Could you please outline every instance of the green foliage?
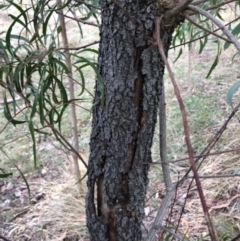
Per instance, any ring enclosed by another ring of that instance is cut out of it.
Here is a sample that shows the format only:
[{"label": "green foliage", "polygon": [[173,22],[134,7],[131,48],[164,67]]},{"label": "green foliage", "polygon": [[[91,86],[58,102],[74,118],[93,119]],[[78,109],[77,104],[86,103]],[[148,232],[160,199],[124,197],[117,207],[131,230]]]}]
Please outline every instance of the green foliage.
[{"label": "green foliage", "polygon": [[[81,20],[87,20],[92,17],[98,19],[97,1],[90,1],[91,5],[80,2],[73,3],[69,0],[65,1],[59,8],[57,1],[50,2],[46,0],[32,1],[28,4],[23,4],[15,1],[7,0],[5,4],[0,5],[0,9],[9,9],[14,10],[18,14],[8,14],[12,20],[6,32],[2,32],[0,36],[0,57],[2,61],[0,68],[0,81],[1,87],[5,90],[4,105],[4,115],[7,121],[15,126],[27,124],[33,145],[34,165],[36,168],[37,162],[35,132],[42,133],[49,133],[49,128],[59,142],[69,149],[65,141],[61,137],[62,118],[70,103],[74,101],[68,98],[67,83],[65,79],[70,70],[65,63],[65,51],[69,51],[65,47],[61,47],[59,36],[62,30],[59,21],[59,11],[70,12],[74,15],[73,9],[78,10],[81,14]],[[87,58],[85,53],[90,53],[95,56],[99,53],[95,50],[90,48],[80,49],[70,53],[74,60],[73,71],[79,73],[82,89],[79,96],[83,94],[85,90],[85,75],[82,69],[90,67],[94,70],[99,82],[102,83],[100,75],[97,70],[95,58]],[[25,107],[18,106],[15,100],[20,97],[24,101]],[[7,96],[11,96],[14,103],[7,103]],[[81,25],[78,21],[79,32],[82,32]],[[102,102],[104,99],[103,84],[102,87]]]},{"label": "green foliage", "polygon": [[228,104],[233,108],[231,109],[234,109],[233,102],[233,97],[236,91],[239,89],[240,85],[240,81],[238,81],[232,85],[228,91],[227,96],[227,100]]},{"label": "green foliage", "polygon": [[[225,50],[230,47],[231,43],[226,41],[222,47],[219,37],[212,35],[213,32],[218,34],[220,36],[225,36],[221,31],[217,31],[219,27],[215,27],[209,19],[199,14],[188,15],[191,21],[186,21],[181,24],[177,28],[173,37],[172,45],[174,49],[180,46],[187,45],[189,50],[196,41],[199,47],[199,55],[206,49],[207,45],[210,41],[216,44],[216,50],[217,48],[216,56],[205,78],[209,78],[213,70],[217,67],[218,63],[222,50]],[[240,24],[236,24],[238,17],[234,20],[228,23],[224,22],[225,19],[224,14],[227,8],[225,5],[218,7],[217,6],[223,2],[220,0],[213,1],[205,1],[197,6],[206,10],[218,19],[228,26],[228,29],[238,40],[240,35]],[[234,11],[239,11],[240,1],[234,1]],[[177,57],[175,61],[180,57],[183,51],[181,46],[179,50]],[[199,28],[200,25],[202,29]]]}]

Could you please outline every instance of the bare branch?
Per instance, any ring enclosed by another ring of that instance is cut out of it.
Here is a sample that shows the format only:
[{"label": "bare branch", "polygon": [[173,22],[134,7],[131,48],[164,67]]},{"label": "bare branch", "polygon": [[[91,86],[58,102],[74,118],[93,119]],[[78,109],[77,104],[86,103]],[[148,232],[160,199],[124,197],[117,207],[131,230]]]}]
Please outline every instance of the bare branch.
[{"label": "bare branch", "polygon": [[226,28],[224,24],[223,24],[212,15],[208,12],[207,11],[195,6],[191,5],[190,4],[187,8],[193,11],[201,14],[207,17],[208,18],[220,28],[231,41],[234,44],[240,54],[240,44],[234,35]]},{"label": "bare branch", "polygon": [[[194,158],[198,158],[199,160],[199,158],[211,156],[224,154],[227,153],[236,152],[234,151],[238,151],[240,150],[240,146],[239,148],[223,151],[215,152],[206,154],[202,154],[194,156]],[[184,157],[186,158],[182,158],[175,160],[171,160],[173,161],[168,160],[167,163],[175,163],[183,161],[189,160],[189,157]],[[149,164],[148,162],[143,162],[140,164],[146,164],[150,165],[155,164],[161,164],[163,163],[159,160],[154,162],[153,162]]]},{"label": "bare branch", "polygon": [[[207,175],[201,176],[200,174],[199,178],[206,179],[215,178],[213,179],[227,178],[240,177],[240,174],[223,174],[221,175],[209,175],[205,176]],[[194,178],[193,176],[189,176],[186,178]]]},{"label": "bare branch", "polygon": [[198,0],[193,2],[192,1],[192,5],[198,5],[202,3],[208,2],[208,0]]},{"label": "bare branch", "polygon": [[170,66],[164,51],[160,35],[160,29],[162,16],[157,18],[155,23],[156,29],[156,33],[157,41],[159,52],[165,65],[167,69],[174,88],[174,92],[178,101],[178,102],[181,112],[186,143],[189,156],[189,161],[191,165],[191,170],[193,171],[196,184],[200,199],[207,224],[211,239],[214,241],[218,240],[217,239],[216,234],[213,228],[213,226],[209,215],[208,208],[206,204],[205,198],[200,180],[199,181],[197,169],[195,162],[194,162],[192,145],[191,143],[189,129],[186,110],[181,96],[179,88],[177,84]]},{"label": "bare branch", "polygon": [[25,110],[29,108],[29,106],[27,106],[25,107],[18,112],[13,116],[12,116],[11,120],[10,118],[1,130],[0,129],[0,134],[4,131],[9,124],[14,120],[14,118]]},{"label": "bare branch", "polygon": [[207,29],[202,26],[194,21],[192,18],[187,15],[185,16],[187,20],[199,28],[209,33],[210,34],[211,34],[217,37],[218,38],[219,38],[227,42],[231,43],[233,42],[228,39],[219,35],[214,32]]},{"label": "bare branch", "polygon": [[56,12],[60,15],[62,15],[67,18],[74,20],[78,22],[80,22],[84,24],[90,25],[96,27],[100,28],[99,27],[101,26],[95,23],[86,21],[73,17],[71,17],[67,15],[60,13],[62,12]]},{"label": "bare branch", "polygon": [[[170,49],[182,46],[183,45],[184,45],[194,42],[207,36],[211,34],[209,33],[207,34],[206,34],[202,36],[189,41],[185,42],[182,44],[177,45],[173,47],[170,47]],[[238,21],[240,18],[240,17],[237,17],[237,18],[233,20],[226,24],[224,25],[227,26],[233,23],[234,22]],[[212,32],[216,32],[221,29],[219,28],[216,29]]]},{"label": "bare branch", "polygon": [[218,8],[225,5],[235,1],[237,0],[228,0],[230,1],[225,1],[221,3],[214,5],[205,9],[205,10],[209,10]]},{"label": "bare branch", "polygon": [[180,1],[180,3],[179,3],[172,9],[167,12],[165,18],[168,19],[178,15],[184,11],[187,7],[193,0],[182,0],[184,1]]},{"label": "bare branch", "polygon": [[173,190],[167,191],[167,192],[163,199],[161,203],[161,205],[158,211],[155,219],[152,225],[150,230],[149,231],[147,236],[144,241],[151,241],[153,240],[158,229],[161,228],[161,225],[166,214],[168,210],[168,208],[174,195],[175,195],[176,190],[176,186],[174,185],[172,189]]},{"label": "bare branch", "polygon": [[172,182],[170,173],[169,164],[167,161],[167,142],[166,119],[166,112],[165,93],[165,87],[164,82],[163,80],[162,87],[162,92],[160,96],[159,107],[159,127],[160,133],[159,137],[160,141],[159,142],[160,152],[160,156],[162,163],[162,171],[165,184],[166,190],[169,191],[172,189]]},{"label": "bare branch", "polygon": [[63,47],[58,49],[59,50],[63,50],[67,51],[70,50],[78,50],[88,47],[92,45],[98,44],[100,41],[94,41],[94,42],[78,47],[69,47],[71,48],[65,47],[67,48]]}]

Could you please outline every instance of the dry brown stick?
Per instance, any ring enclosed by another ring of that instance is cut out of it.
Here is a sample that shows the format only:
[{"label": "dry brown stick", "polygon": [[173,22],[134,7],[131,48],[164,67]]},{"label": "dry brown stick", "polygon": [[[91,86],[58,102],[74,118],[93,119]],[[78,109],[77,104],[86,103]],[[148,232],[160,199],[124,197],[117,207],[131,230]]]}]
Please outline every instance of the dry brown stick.
[{"label": "dry brown stick", "polygon": [[217,238],[208,212],[208,208],[205,199],[203,191],[200,180],[199,179],[197,170],[196,165],[194,161],[193,152],[191,143],[189,130],[186,111],[180,92],[169,64],[165,55],[160,35],[161,21],[163,15],[161,17],[156,18],[156,28],[157,32],[156,34],[159,51],[166,67],[169,73],[169,75],[173,85],[175,94],[177,98],[178,102],[181,112],[182,117],[185,136],[185,139],[188,151],[190,164],[191,164],[191,168],[193,172],[199,195],[203,210],[204,214],[212,241],[217,241]]}]

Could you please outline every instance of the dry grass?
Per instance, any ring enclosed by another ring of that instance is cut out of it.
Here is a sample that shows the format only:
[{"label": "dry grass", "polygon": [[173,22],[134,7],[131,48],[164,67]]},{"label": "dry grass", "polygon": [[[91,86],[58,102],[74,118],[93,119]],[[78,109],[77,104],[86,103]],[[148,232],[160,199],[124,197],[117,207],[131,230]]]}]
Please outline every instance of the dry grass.
[{"label": "dry grass", "polygon": [[43,240],[62,240],[67,237],[77,236],[79,240],[86,240],[87,235],[84,204],[85,203],[84,192],[81,197],[77,197],[77,192],[74,186],[74,181],[72,173],[68,170],[64,170],[64,166],[63,164],[60,176],[55,180],[51,181],[39,180],[35,182],[29,182],[31,188],[41,190],[41,194],[45,197],[34,205],[30,205],[26,213],[18,218],[9,223],[9,235],[16,240],[30,240],[34,241]]},{"label": "dry grass", "polygon": [[[232,57],[235,50],[232,48],[222,53],[218,66],[212,74],[209,80],[205,78],[214,58],[214,49],[205,50],[201,55],[196,54],[196,49],[190,52],[186,51],[178,62],[174,64],[170,61],[181,92],[187,110],[193,148],[195,155],[199,154],[205,147],[217,132],[232,111],[226,100],[226,95],[229,88],[236,82],[240,72],[239,66],[240,60],[237,56],[232,63]],[[209,207],[211,216],[216,232],[221,240],[229,240],[240,232],[239,220],[240,216],[240,177],[233,177],[231,178],[202,178],[201,180],[206,200]],[[208,232],[201,206],[195,182],[193,184],[188,195],[186,194],[190,181],[189,180],[179,187],[172,212],[167,219],[168,226],[174,229],[177,225],[183,207],[185,207],[181,218],[178,232],[185,238],[191,240],[210,240],[209,236],[204,238]],[[168,156],[169,160],[176,160],[187,156],[185,141],[180,113],[177,102],[174,96],[172,86],[167,76],[166,85],[167,90],[166,96],[168,119]],[[207,157],[199,169],[199,176],[218,176],[226,174],[235,174],[240,172],[239,155],[239,150],[234,152],[211,156]],[[239,138],[240,126],[236,116],[230,123],[221,138],[211,152],[225,151],[239,148],[240,136]],[[159,192],[164,194],[164,186],[159,184],[159,180],[162,181],[161,174],[161,167],[152,166],[150,187],[151,193]],[[171,164],[172,177],[174,181],[179,180],[189,168],[189,162],[187,160]],[[160,197],[151,199],[156,207],[155,212],[159,205]],[[158,144],[154,142],[153,155],[158,156]],[[235,103],[239,103],[239,95],[236,93]],[[156,133],[155,141],[158,141],[158,133]],[[174,60],[174,53],[169,57]],[[187,197],[186,206],[184,203]]]}]

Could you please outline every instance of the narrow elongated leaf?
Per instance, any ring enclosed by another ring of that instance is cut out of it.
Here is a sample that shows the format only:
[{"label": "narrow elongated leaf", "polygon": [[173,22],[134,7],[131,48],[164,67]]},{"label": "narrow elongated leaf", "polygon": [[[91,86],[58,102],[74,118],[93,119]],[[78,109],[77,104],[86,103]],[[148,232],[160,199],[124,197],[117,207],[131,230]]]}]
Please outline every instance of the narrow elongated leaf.
[{"label": "narrow elongated leaf", "polygon": [[43,35],[44,37],[47,33],[47,29],[48,23],[51,17],[54,12],[54,10],[57,5],[56,3],[55,5],[51,7],[51,10],[46,18],[45,22],[43,24],[43,29],[42,33],[43,31]]},{"label": "narrow elongated leaf", "polygon": [[10,112],[6,96],[5,94],[4,99],[4,114],[5,118],[15,126],[19,124],[27,123],[25,122],[27,121],[22,121],[16,120],[12,117],[11,112]]},{"label": "narrow elongated leaf", "polygon": [[10,35],[10,38],[13,39],[22,40],[28,43],[30,41],[28,39],[20,35],[15,35],[14,34]]},{"label": "narrow elongated leaf", "polygon": [[65,8],[66,7],[71,3],[71,0],[68,0],[67,2],[60,7],[55,10],[56,11],[58,11]]},{"label": "narrow elongated leaf", "polygon": [[[238,25],[237,23],[237,27],[236,25],[235,27],[232,31],[229,27],[229,31],[231,31],[233,35],[235,35],[236,36],[240,34],[240,23]],[[228,47],[232,44],[228,42],[225,42],[224,46],[224,50],[227,50],[225,49],[230,48]]]},{"label": "narrow elongated leaf", "polygon": [[78,58],[80,59],[73,64],[77,65],[79,63],[87,63],[95,72],[97,76],[97,79],[99,83],[99,88],[101,95],[101,104],[103,107],[105,99],[104,96],[104,87],[103,83],[102,78],[96,66],[96,63],[94,63],[90,61],[87,58],[81,57]]},{"label": "narrow elongated leaf", "polygon": [[183,51],[181,47],[180,49],[177,57],[174,61],[174,63],[177,61],[182,54]]},{"label": "narrow elongated leaf", "polygon": [[201,54],[203,50],[206,45],[208,38],[206,37],[205,36],[203,42],[201,38],[200,41],[200,45],[199,54]]},{"label": "narrow elongated leaf", "polygon": [[44,91],[42,90],[44,90],[42,87],[39,95],[38,106],[39,108],[40,122],[44,127],[44,104],[45,106],[44,101]]},{"label": "narrow elongated leaf", "polygon": [[14,165],[17,169],[22,177],[27,187],[29,198],[30,199],[31,198],[31,194],[30,187],[27,180],[25,176],[21,170],[17,165]]},{"label": "narrow elongated leaf", "polygon": [[218,63],[219,59],[219,55],[217,53],[217,55],[208,73],[206,77],[207,79],[211,74],[213,70],[214,70]]},{"label": "narrow elongated leaf", "polygon": [[86,48],[80,51],[79,52],[79,53],[88,52],[92,52],[98,55],[99,53],[99,51],[95,49],[90,48]]},{"label": "narrow elongated leaf", "polygon": [[39,97],[39,94],[37,90],[34,95],[34,101],[32,107],[31,116],[30,114],[30,119],[32,119],[34,117],[37,110],[37,106]]},{"label": "narrow elongated leaf", "polygon": [[19,23],[21,25],[25,28],[25,25],[23,21],[21,21],[20,17],[22,16],[18,17],[20,16],[16,17],[14,15],[10,14],[9,13],[9,17],[11,17],[14,21],[15,19],[15,22]]},{"label": "narrow elongated leaf", "polygon": [[32,8],[28,8],[27,10],[23,10],[19,4],[14,3],[14,1],[7,0],[8,3],[9,1],[9,3],[17,8],[21,14],[20,16],[24,16],[23,17],[25,21],[25,25],[27,25],[27,18],[26,11],[27,11]]},{"label": "narrow elongated leaf", "polygon": [[68,98],[67,94],[66,89],[59,78],[57,78],[54,74],[47,70],[47,71],[51,77],[55,80],[57,84],[61,94],[63,103],[67,103],[68,102]]},{"label": "narrow elongated leaf", "polygon": [[232,85],[228,91],[227,96],[227,101],[229,105],[233,108],[234,108],[233,105],[233,96],[235,92],[239,89],[240,85],[240,80],[238,81]]},{"label": "narrow elongated leaf", "polygon": [[78,71],[81,77],[82,83],[81,88],[82,86],[82,89],[80,93],[79,92],[78,96],[81,96],[83,93],[85,89],[85,78],[83,73],[81,69],[79,68],[77,68]]},{"label": "narrow elongated leaf", "polygon": [[70,72],[69,71],[66,65],[66,64],[59,60],[55,58],[54,57],[54,62],[60,66],[61,68],[62,66],[62,68],[65,72],[66,74]]},{"label": "narrow elongated leaf", "polygon": [[32,122],[32,120],[30,120],[29,123],[29,129],[31,136],[33,144],[32,148],[33,150],[34,162],[34,166],[36,169],[37,165],[37,161],[36,148],[36,143],[34,131],[34,126]]},{"label": "narrow elongated leaf", "polygon": [[8,177],[13,175],[13,173],[1,173],[0,176],[0,178],[8,178]]}]

